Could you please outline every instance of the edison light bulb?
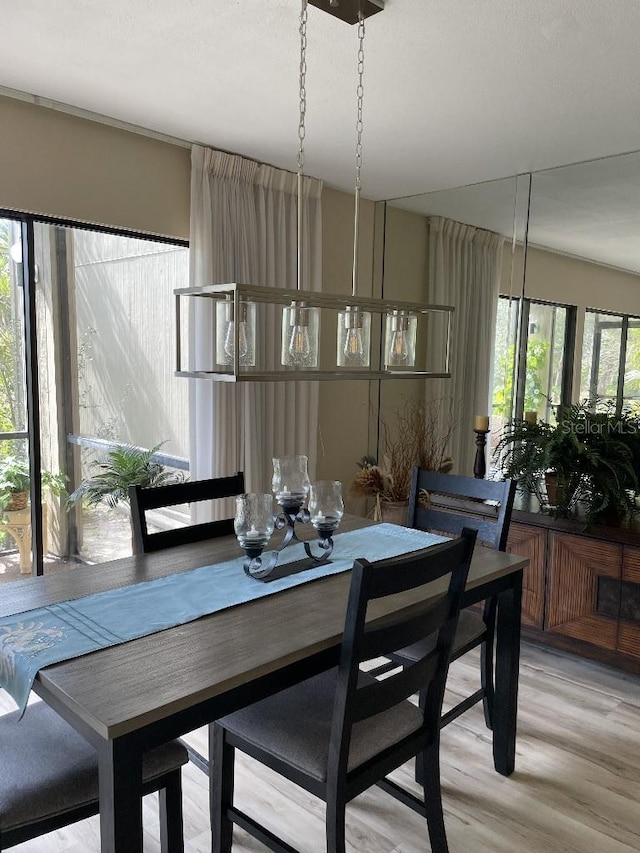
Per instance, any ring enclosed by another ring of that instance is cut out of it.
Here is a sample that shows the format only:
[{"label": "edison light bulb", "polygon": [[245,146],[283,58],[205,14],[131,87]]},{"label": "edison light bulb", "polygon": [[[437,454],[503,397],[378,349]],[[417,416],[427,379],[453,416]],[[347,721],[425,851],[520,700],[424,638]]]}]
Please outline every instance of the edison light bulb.
[{"label": "edison light bulb", "polygon": [[[249,348],[247,333],[247,322],[240,320],[238,330],[238,342],[239,356],[241,360],[246,358]],[[235,322],[231,319],[227,324],[227,330],[225,335],[224,350],[231,360],[234,356],[235,340]]]},{"label": "edison light bulb", "polygon": [[394,310],[387,315],[385,354],[385,362],[388,367],[412,367],[415,363],[416,329],[417,317],[405,311]]},{"label": "edison light bulb", "polygon": [[391,336],[388,355],[388,364],[396,366],[407,364],[409,353],[406,330],[400,329],[393,329]]},{"label": "edison light bulb", "polygon": [[319,309],[307,306],[303,303],[293,302],[283,309],[281,337],[281,363],[286,366],[309,368],[316,368],[318,360]]},{"label": "edison light bulb", "polygon": [[306,364],[310,357],[311,353],[311,342],[310,342],[308,325],[297,324],[291,327],[291,332],[289,337],[288,350],[292,362],[299,364]]},{"label": "edison light bulb", "polygon": [[337,367],[348,367],[357,368],[369,366],[370,356],[370,340],[371,314],[352,306],[347,306],[345,310],[339,312],[338,317],[337,342]]},{"label": "edison light bulb", "polygon": [[346,363],[354,363],[359,365],[364,363],[365,357],[365,350],[361,327],[355,327],[346,329],[346,336],[343,351]]}]

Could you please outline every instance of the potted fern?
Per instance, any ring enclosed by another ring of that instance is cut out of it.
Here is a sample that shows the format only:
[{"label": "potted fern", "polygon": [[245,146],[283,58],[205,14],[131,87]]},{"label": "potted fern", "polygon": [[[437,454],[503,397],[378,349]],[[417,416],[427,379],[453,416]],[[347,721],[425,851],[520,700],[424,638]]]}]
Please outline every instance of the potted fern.
[{"label": "potted fern", "polygon": [[[12,512],[22,510],[28,505],[31,481],[29,462],[27,458],[16,456],[8,456],[0,461],[0,512]],[[59,496],[64,490],[67,479],[64,474],[54,474],[48,471],[41,471],[41,482],[43,491]]]},{"label": "potted fern", "polygon": [[104,502],[112,509],[121,504],[129,505],[129,485],[138,485],[145,487],[154,487],[183,481],[183,475],[169,470],[153,458],[164,442],[150,449],[146,449],[130,445],[124,445],[110,450],[107,454],[91,463],[92,475],[81,483],[69,496],[68,506],[72,507],[80,504],[90,507],[94,507]]},{"label": "potted fern", "polygon": [[597,412],[595,401],[586,400],[563,409],[556,424],[544,422],[531,423],[517,419],[507,426],[496,449],[499,467],[506,478],[516,479],[522,487],[535,495],[543,507],[556,517],[569,517],[578,501],[585,506],[587,523],[617,523],[626,515],[637,511],[634,495],[638,487],[638,467],[640,463],[640,420],[629,409],[617,414],[614,407],[605,407]]}]

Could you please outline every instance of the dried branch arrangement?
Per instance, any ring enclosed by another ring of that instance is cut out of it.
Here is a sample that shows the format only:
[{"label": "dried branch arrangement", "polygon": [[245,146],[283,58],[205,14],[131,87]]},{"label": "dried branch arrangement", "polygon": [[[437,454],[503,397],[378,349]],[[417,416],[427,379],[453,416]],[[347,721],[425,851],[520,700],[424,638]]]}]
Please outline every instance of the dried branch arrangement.
[{"label": "dried branch arrangement", "polygon": [[447,454],[447,446],[458,423],[453,402],[448,398],[438,398],[425,403],[407,399],[401,408],[395,409],[391,424],[381,418],[382,434],[382,460],[380,464],[374,457],[365,456],[357,464],[359,469],[352,484],[352,493],[375,497],[383,501],[405,501],[409,498],[411,469],[415,464],[426,469],[445,473],[451,470],[454,461]]}]

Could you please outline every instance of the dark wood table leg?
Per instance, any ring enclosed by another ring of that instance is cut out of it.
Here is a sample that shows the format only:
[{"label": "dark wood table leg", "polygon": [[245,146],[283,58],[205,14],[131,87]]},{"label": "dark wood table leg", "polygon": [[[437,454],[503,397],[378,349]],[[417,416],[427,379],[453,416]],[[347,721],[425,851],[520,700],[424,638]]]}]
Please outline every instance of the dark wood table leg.
[{"label": "dark wood table leg", "polygon": [[142,853],[143,848],[141,787],[142,781],[142,753],[130,739],[123,738],[112,741],[105,741],[99,750],[99,782],[101,849],[102,853]]},{"label": "dark wood table leg", "polygon": [[495,769],[501,774],[507,776],[514,772],[515,761],[520,643],[522,583],[522,570],[511,575],[511,586],[498,595],[495,664],[495,694],[493,716],[493,752]]}]

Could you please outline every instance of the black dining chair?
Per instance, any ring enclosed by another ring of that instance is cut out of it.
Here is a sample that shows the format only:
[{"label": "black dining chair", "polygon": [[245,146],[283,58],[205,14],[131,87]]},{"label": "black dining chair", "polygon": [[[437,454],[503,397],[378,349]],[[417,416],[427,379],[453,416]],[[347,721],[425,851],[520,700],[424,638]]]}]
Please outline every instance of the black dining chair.
[{"label": "black dining chair", "polygon": [[[28,706],[21,720],[16,711],[0,716],[0,851],[4,850],[99,813],[98,756],[92,746],[43,701]],[[184,853],[182,811],[181,768],[189,760],[186,749],[175,740],[143,754],[143,794],[159,791],[161,853]]]},{"label": "black dining chair", "polygon": [[[477,541],[497,550],[505,551],[516,488],[516,481],[491,481],[449,474],[443,474],[414,467],[412,473],[408,520],[409,527],[446,534],[458,535],[465,526],[477,530]],[[479,702],[483,701],[485,721],[490,730],[493,726],[494,682],[494,646],[497,602],[495,597],[486,600],[482,613],[466,607],[461,611],[451,657],[452,661],[481,645],[480,669],[481,687],[443,714],[441,725],[445,726]],[[398,665],[410,666],[434,640],[426,639],[420,643],[409,646],[389,656],[392,662],[375,668],[374,673],[378,675]],[[472,517],[474,508],[487,508],[487,501],[495,508],[491,513],[484,512],[480,519]],[[463,500],[464,511],[459,511]],[[437,495],[445,499],[438,502]]]},{"label": "black dining chair", "polygon": [[[348,802],[375,783],[426,818],[433,852],[446,853],[448,849],[441,800],[439,761],[439,722],[450,652],[475,539],[475,531],[465,530],[462,538],[401,557],[370,563],[363,559],[354,562],[339,665],[217,721],[211,726],[213,763],[211,797],[213,848],[217,853],[231,853],[234,822],[277,853],[295,853],[291,847],[234,805],[234,758],[236,747],[326,802],[326,840],[328,853],[345,853],[345,809]],[[422,658],[384,680],[376,680],[360,669],[360,665],[434,633],[437,641]],[[435,581],[439,593],[426,604],[414,605],[366,624],[368,604],[390,596],[411,591]],[[413,757],[418,755],[423,771],[424,802],[384,777]],[[408,697],[420,691],[420,707],[408,701]]]},{"label": "black dining chair", "polygon": [[134,541],[136,553],[147,553],[174,546],[183,545],[233,533],[233,518],[195,524],[188,526],[150,533],[147,525],[146,512],[183,504],[228,498],[244,493],[245,487],[243,471],[232,476],[145,488],[134,484],[129,487],[129,493]]},{"label": "black dining chair", "polygon": [[[189,526],[149,533],[146,516],[147,511],[191,503],[229,498],[245,492],[244,472],[239,472],[233,476],[196,481],[192,481],[156,487],[144,487],[134,484],[129,487],[129,492],[134,542],[136,553],[143,554],[177,546],[189,544],[234,533],[234,519],[232,518],[194,524]],[[188,742],[180,741],[187,750],[192,763],[205,773],[209,774],[209,761]]]}]

